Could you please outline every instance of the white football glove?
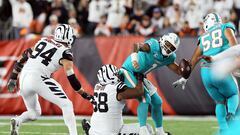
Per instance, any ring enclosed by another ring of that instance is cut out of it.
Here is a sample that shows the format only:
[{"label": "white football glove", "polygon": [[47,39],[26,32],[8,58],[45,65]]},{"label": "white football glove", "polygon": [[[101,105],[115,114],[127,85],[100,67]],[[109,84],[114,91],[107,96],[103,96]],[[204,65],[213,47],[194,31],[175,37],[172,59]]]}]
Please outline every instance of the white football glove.
[{"label": "white football glove", "polygon": [[187,82],[187,79],[186,79],[182,77],[183,78],[181,78],[178,80],[172,83],[174,84],[171,84],[175,87],[179,87],[177,86],[181,85],[183,91],[185,88],[185,86]]}]

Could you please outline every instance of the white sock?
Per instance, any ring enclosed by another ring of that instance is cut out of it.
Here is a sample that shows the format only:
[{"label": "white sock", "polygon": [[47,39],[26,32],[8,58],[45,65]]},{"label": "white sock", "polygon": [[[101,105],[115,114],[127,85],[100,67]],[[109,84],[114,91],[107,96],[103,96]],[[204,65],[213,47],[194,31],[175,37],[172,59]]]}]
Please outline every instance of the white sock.
[{"label": "white sock", "polygon": [[72,106],[71,108],[67,106],[68,107],[63,107],[62,109],[64,121],[67,127],[68,127],[69,133],[71,135],[77,135],[77,131],[76,122],[75,115],[73,111],[73,110]]}]

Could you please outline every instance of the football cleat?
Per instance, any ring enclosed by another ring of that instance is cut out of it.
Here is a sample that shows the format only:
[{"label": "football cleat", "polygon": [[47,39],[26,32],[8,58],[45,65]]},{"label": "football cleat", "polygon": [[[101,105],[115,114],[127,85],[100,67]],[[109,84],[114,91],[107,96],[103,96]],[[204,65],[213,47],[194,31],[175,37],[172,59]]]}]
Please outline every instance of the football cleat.
[{"label": "football cleat", "polygon": [[11,131],[11,135],[19,135],[18,129],[19,131],[19,125],[16,120],[15,118],[12,118],[10,122],[11,124],[11,128],[10,129]]},{"label": "football cleat", "polygon": [[164,132],[168,135],[173,135],[169,132]]},{"label": "football cleat", "polygon": [[89,121],[88,121],[85,119],[83,119],[81,125],[82,123],[82,127],[86,135],[89,135],[89,130],[91,126],[90,125]]}]

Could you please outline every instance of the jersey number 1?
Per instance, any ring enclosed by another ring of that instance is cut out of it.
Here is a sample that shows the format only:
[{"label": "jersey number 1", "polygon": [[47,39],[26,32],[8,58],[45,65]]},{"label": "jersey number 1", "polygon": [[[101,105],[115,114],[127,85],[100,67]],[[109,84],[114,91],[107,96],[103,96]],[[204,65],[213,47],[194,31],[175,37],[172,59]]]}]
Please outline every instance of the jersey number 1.
[{"label": "jersey number 1", "polygon": [[43,60],[40,62],[42,63],[46,66],[48,66],[49,62],[53,59],[51,59],[53,55],[54,55],[57,50],[57,48],[52,48],[44,52],[42,52],[46,46],[48,44],[45,42],[41,42],[36,46],[35,50],[37,53],[31,55],[31,58],[35,59],[36,58],[40,55],[41,58],[42,56]]}]

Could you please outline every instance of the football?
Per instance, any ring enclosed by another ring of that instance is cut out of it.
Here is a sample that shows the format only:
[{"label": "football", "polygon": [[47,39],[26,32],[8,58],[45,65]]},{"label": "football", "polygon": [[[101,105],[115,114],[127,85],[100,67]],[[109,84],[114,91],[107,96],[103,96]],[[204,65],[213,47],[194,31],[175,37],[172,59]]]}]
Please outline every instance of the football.
[{"label": "football", "polygon": [[180,70],[180,72],[183,78],[187,79],[190,75],[191,73],[191,66],[190,62],[185,59],[182,59],[179,64]]}]

